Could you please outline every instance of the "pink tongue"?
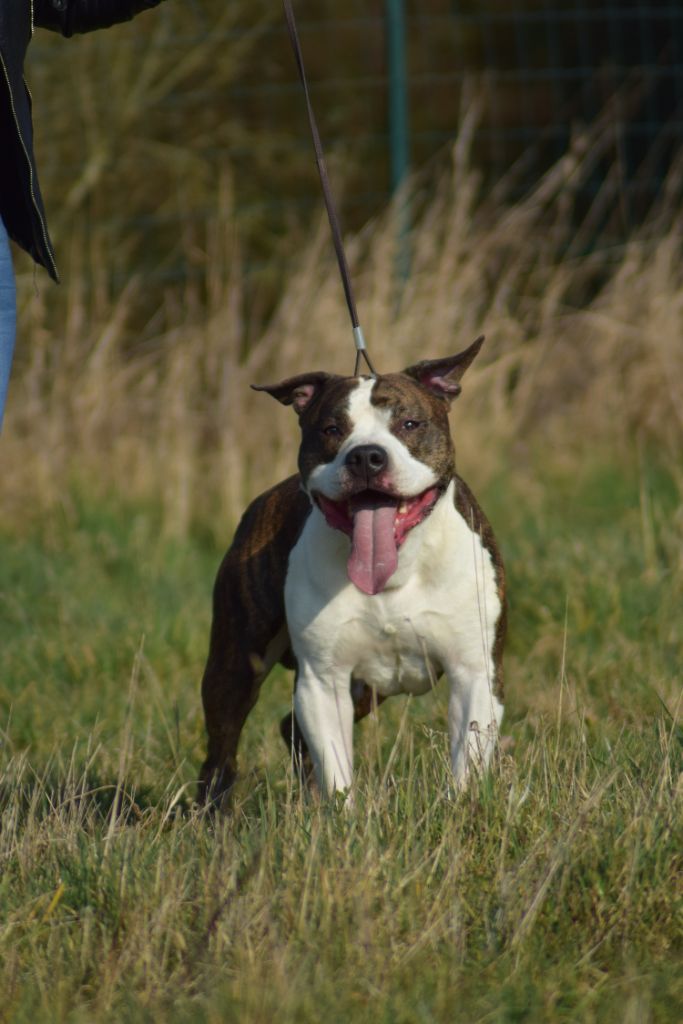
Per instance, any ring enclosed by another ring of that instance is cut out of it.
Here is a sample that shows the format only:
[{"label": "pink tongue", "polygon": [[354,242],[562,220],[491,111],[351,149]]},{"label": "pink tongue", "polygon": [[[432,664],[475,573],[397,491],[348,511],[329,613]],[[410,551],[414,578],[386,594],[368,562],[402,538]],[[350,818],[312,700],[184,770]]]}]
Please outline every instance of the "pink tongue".
[{"label": "pink tongue", "polygon": [[371,595],[381,592],[396,569],[398,560],[397,548],[394,533],[394,523],[396,512],[396,504],[385,504],[378,507],[362,507],[357,509],[353,516],[352,550],[348,561],[347,568],[349,578],[362,592]]}]

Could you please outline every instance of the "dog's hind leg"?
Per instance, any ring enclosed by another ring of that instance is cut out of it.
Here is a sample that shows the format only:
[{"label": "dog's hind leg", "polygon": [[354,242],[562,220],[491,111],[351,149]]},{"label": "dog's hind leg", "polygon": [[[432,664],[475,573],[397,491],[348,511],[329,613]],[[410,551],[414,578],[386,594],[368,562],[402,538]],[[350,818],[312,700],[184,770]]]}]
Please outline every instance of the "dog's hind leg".
[{"label": "dog's hind leg", "polygon": [[241,646],[233,644],[228,646],[215,629],[202,684],[202,696],[208,739],[208,753],[201,770],[198,791],[198,802],[218,805],[234,783],[237,773],[237,749],[241,733],[247,717],[257,701],[261,684],[290,642],[284,626],[261,652],[255,651],[245,654]]},{"label": "dog's hind leg", "polygon": [[354,722],[356,723],[360,721],[377,708],[387,697],[378,693],[363,680],[356,677],[352,677],[351,684],[351,691],[354,707]]},{"label": "dog's hind leg", "polygon": [[209,657],[202,683],[202,696],[208,740],[207,756],[201,768],[197,798],[199,803],[209,803],[219,805],[223,796],[231,789],[237,775],[237,750],[240,736],[247,717],[257,700],[260,680],[249,664],[229,666],[219,665]]},{"label": "dog's hind leg", "polygon": [[256,702],[261,684],[271,668],[289,649],[289,639],[285,623],[284,590],[289,554],[311,509],[310,499],[301,491],[299,476],[292,476],[253,501],[242,517],[233,541],[220,566],[213,591],[213,615],[209,653],[202,683],[202,695],[208,738],[208,753],[201,770],[198,792],[198,801],[218,803],[234,782],[237,770],[237,746],[246,718]]}]

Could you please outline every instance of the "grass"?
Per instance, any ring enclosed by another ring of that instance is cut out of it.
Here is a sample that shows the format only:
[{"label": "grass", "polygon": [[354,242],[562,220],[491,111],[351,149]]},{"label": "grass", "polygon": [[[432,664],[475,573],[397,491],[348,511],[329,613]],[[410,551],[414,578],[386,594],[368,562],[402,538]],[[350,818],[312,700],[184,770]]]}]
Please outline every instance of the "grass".
[{"label": "grass", "polygon": [[[660,448],[673,468],[683,449],[683,275],[680,258],[680,168],[675,167],[649,220],[623,247],[585,247],[595,228],[589,213],[581,223],[574,205],[582,178],[591,173],[604,123],[599,121],[520,203],[509,204],[503,182],[495,196],[484,196],[468,155],[476,130],[476,113],[466,115],[447,172],[423,172],[408,187],[412,217],[409,277],[396,279],[405,238],[399,230],[402,198],[348,245],[359,309],[372,359],[382,372],[395,371],[418,360],[461,350],[483,331],[488,335],[484,350],[470,371],[458,406],[456,442],[463,453],[477,450],[475,486],[495,478],[507,462],[525,460],[525,449],[543,435],[550,462],[571,463],[589,441],[622,454],[634,441]],[[206,237],[188,246],[204,254],[202,279],[191,278],[164,296],[157,309],[138,325],[137,293],[146,290],[140,277],[118,290],[109,277],[102,288],[91,289],[78,258],[64,269],[65,287],[36,294],[31,273],[19,277],[20,320],[23,330],[3,434],[1,513],[14,517],[30,509],[49,511],[62,501],[63,480],[77,472],[95,489],[123,487],[127,498],[161,504],[163,530],[182,537],[198,519],[215,531],[218,523],[234,522],[247,499],[290,469],[297,431],[294,415],[248,388],[313,368],[348,374],[353,363],[350,328],[326,223],[320,218],[303,242],[293,235],[290,264],[272,316],[248,325],[242,307],[244,271],[221,192],[217,199],[221,211]],[[105,278],[111,270],[106,243],[94,227],[91,263]]]},{"label": "grass", "polygon": [[511,579],[511,640],[507,662],[508,706],[502,748],[493,772],[456,799],[449,786],[444,695],[391,703],[358,730],[358,807],[353,813],[312,803],[298,790],[276,733],[291,687],[283,672],[270,681],[246,729],[234,816],[213,824],[193,810],[190,797],[203,746],[198,686],[208,633],[211,578],[221,552],[209,532],[195,529],[182,541],[163,536],[161,508],[109,498],[93,500],[72,484],[60,515],[3,526],[0,574],[3,735],[1,758],[0,988],[3,1020],[393,1021],[675,1021],[681,1006],[681,804],[680,661],[680,493],[665,463],[642,454],[619,465],[592,459],[570,473],[557,470],[535,494],[509,471],[483,496],[504,545]]},{"label": "grass", "polygon": [[[204,746],[198,687],[208,638],[211,584],[218,561],[246,499],[293,469],[297,427],[293,415],[247,387],[312,368],[349,373],[352,357],[347,317],[324,221],[277,239],[290,261],[257,316],[246,280],[228,167],[219,180],[196,154],[211,135],[198,111],[184,145],[155,145],[139,118],[177,86],[189,92],[208,66],[214,91],[234,81],[251,50],[219,52],[234,13],[227,12],[209,54],[192,53],[169,72],[163,54],[170,22],[148,22],[159,43],[133,68],[130,55],[104,61],[97,38],[74,51],[70,85],[90,156],[61,208],[53,230],[74,239],[61,261],[63,288],[38,287],[28,264],[19,265],[20,343],[0,451],[0,993],[0,1021],[420,1021],[677,1022],[681,1016],[683,780],[680,729],[683,581],[683,278],[680,259],[681,168],[675,165],[647,222],[619,248],[602,245],[596,231],[622,177],[614,167],[592,209],[580,214],[576,193],[605,155],[610,109],[522,201],[510,203],[510,179],[487,196],[469,159],[477,113],[466,109],[446,172],[441,161],[410,182],[410,274],[405,278],[403,197],[347,245],[369,349],[381,372],[462,349],[484,329],[489,337],[452,415],[460,468],[493,520],[509,569],[510,617],[504,738],[493,771],[456,799],[449,783],[444,692],[414,702],[395,700],[359,728],[356,810],[316,805],[299,792],[276,730],[292,694],[286,674],[275,672],[245,730],[233,815],[212,823],[192,808],[191,794]],[[191,224],[168,245],[194,272],[155,300],[142,275],[125,273],[143,236],[109,237],[98,205],[124,194],[133,208],[169,212],[182,196],[203,199],[217,213],[205,230]],[[273,161],[266,153],[253,187]],[[55,146],[53,168],[67,165]]]}]

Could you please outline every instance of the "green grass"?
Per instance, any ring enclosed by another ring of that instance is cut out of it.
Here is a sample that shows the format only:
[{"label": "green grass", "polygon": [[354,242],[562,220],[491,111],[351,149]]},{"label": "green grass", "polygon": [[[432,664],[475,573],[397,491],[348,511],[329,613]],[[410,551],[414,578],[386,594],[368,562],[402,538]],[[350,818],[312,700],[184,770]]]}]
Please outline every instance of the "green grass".
[{"label": "green grass", "polygon": [[245,732],[234,814],[213,824],[192,809],[190,796],[204,745],[198,686],[208,637],[211,582],[221,554],[207,529],[196,527],[183,542],[164,537],[158,509],[89,497],[87,488],[72,486],[58,514],[18,517],[0,527],[0,728],[0,993],[0,1020],[408,1022],[485,1021],[679,1021],[683,996],[681,963],[683,854],[680,701],[683,588],[681,497],[665,464],[644,457],[630,462],[595,461],[547,474],[547,458],[495,482],[482,497],[502,543],[508,568],[511,614],[504,741],[492,772],[456,799],[449,783],[443,690],[419,701],[392,701],[358,729],[357,807],[351,812],[310,802],[292,778],[276,725],[289,701],[290,683],[283,672],[270,680]]}]

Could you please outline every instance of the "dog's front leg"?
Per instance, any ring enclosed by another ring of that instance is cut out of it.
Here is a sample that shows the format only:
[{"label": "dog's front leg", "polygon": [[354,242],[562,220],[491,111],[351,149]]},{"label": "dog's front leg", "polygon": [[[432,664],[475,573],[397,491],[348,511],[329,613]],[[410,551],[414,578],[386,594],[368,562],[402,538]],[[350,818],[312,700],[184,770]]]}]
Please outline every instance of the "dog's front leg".
[{"label": "dog's front leg", "polygon": [[503,706],[495,694],[492,683],[493,671],[492,666],[482,666],[478,668],[462,667],[447,671],[450,687],[448,716],[451,760],[454,777],[459,789],[464,785],[471,770],[486,770],[497,741],[499,728],[503,715]]},{"label": "dog's front leg", "polygon": [[321,678],[308,663],[300,659],[294,698],[294,710],[312,759],[316,778],[321,791],[329,796],[347,789],[352,783],[354,706],[350,686],[350,677],[340,677],[331,681]]}]

